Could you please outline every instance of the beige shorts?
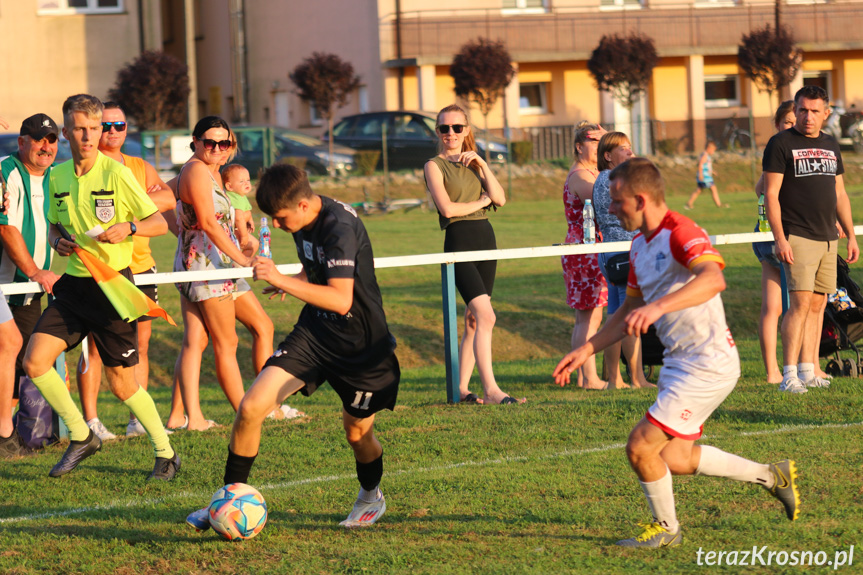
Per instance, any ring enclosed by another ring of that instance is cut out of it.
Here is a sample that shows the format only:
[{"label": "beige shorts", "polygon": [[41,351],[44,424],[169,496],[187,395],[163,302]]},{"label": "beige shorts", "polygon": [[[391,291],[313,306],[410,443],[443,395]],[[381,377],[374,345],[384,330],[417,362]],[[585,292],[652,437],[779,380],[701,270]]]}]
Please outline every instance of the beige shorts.
[{"label": "beige shorts", "polygon": [[783,263],[789,291],[805,291],[819,293],[832,293],[836,291],[837,273],[837,240],[828,241],[807,239],[799,236],[789,235],[788,240],[791,247],[794,264]]}]

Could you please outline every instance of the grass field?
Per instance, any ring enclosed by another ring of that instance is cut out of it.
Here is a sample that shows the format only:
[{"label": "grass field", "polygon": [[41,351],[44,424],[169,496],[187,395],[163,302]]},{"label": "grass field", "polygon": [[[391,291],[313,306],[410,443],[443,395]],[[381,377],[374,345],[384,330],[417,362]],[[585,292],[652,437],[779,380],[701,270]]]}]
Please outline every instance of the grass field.
[{"label": "grass field", "polygon": [[[183,458],[183,468],[172,484],[150,485],[144,480],[152,465],[152,449],[145,438],[111,442],[72,474],[55,481],[46,475],[63,451],[59,445],[34,458],[3,462],[0,473],[5,495],[0,512],[0,573],[430,573],[695,573],[707,568],[703,551],[741,551],[763,546],[773,551],[825,553],[826,561],[863,543],[863,450],[863,379],[839,378],[831,388],[793,397],[764,384],[755,329],[758,318],[760,269],[748,246],[723,247],[729,288],[723,296],[730,325],[741,352],[743,375],[737,389],[707,423],[705,442],[761,462],[793,457],[798,461],[803,507],[799,521],[788,523],[778,502],[755,486],[699,476],[675,479],[678,513],[684,532],[684,545],[662,552],[620,549],[612,542],[636,534],[635,522],[649,520],[649,511],[621,448],[630,429],[654,399],[651,390],[596,392],[554,386],[549,376],[555,362],[567,350],[572,323],[557,257],[500,262],[494,298],[498,321],[495,337],[496,374],[504,390],[529,400],[521,407],[446,405],[442,357],[439,272],[436,266],[380,270],[378,277],[404,369],[397,410],[381,414],[376,425],[386,454],[383,487],[388,503],[387,515],[371,530],[346,531],[337,526],[350,509],[357,489],[352,457],[341,430],[337,397],[329,388],[290,403],[309,414],[302,421],[268,422],[251,480],[267,498],[271,519],[261,535],[248,542],[228,544],[210,533],[197,534],[182,523],[186,513],[204,504],[221,484],[229,428],[174,434],[171,441]],[[566,232],[559,198],[562,176],[518,182],[513,201],[492,217],[500,248],[547,245],[561,241]],[[434,214],[415,211],[365,219],[378,257],[439,252],[444,241]],[[736,182],[719,188],[731,209],[716,210],[705,196],[689,214],[712,234],[751,231],[755,218],[755,197],[747,189],[748,166],[729,165],[723,173]],[[168,414],[170,376],[182,332],[159,321],[151,345],[152,393],[163,415]],[[206,415],[227,426],[234,416],[215,382],[211,355],[202,370],[202,406]],[[117,434],[125,426],[126,411],[107,391],[100,396],[100,418]],[[293,322],[301,306],[265,301],[280,338]],[[688,166],[678,174],[669,168],[669,206],[679,210],[689,191]],[[810,573],[834,567],[775,566],[710,568],[722,572]],[[274,229],[274,252],[278,262],[295,262],[291,239]],[[160,269],[171,269],[172,241],[154,241]],[[250,339],[242,334],[239,356],[247,384],[251,382]],[[160,289],[164,306],[179,318],[176,290],[167,285]],[[854,181],[852,200],[856,215],[863,213],[863,189]],[[853,565],[838,570],[863,573],[863,550],[857,550]]]}]

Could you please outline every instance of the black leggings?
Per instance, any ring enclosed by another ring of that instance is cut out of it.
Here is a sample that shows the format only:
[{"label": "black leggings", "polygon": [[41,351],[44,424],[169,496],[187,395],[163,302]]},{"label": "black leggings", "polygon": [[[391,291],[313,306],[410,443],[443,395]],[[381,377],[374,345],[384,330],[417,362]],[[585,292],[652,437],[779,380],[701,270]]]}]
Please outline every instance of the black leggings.
[{"label": "black leggings", "polygon": [[[455,252],[497,249],[493,228],[487,219],[480,220],[462,220],[450,223],[446,229],[444,252]],[[456,286],[466,305],[478,295],[492,295],[496,271],[497,260],[456,263],[454,267]]]}]

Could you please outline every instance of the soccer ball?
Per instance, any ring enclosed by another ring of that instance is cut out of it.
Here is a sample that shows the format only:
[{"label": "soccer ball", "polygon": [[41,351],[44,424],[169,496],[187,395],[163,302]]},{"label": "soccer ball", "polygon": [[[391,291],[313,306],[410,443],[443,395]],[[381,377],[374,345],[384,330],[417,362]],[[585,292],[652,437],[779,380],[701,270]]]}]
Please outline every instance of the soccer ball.
[{"label": "soccer ball", "polygon": [[220,488],[212,497],[209,509],[209,521],[212,528],[222,537],[230,541],[250,539],[260,533],[266,523],[268,514],[266,502],[260,493],[252,486],[242,483],[233,483]]}]

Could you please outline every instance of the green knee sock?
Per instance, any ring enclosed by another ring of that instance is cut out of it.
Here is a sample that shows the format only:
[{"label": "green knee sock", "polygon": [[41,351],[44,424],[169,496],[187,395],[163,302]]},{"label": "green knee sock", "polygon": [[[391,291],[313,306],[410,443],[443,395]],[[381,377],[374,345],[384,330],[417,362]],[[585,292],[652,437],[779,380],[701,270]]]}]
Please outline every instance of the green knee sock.
[{"label": "green knee sock", "polygon": [[35,384],[45,399],[63,420],[69,430],[70,441],[85,441],[89,436],[90,430],[67,389],[65,383],[53,366],[49,371],[39,377],[31,377],[31,381]]},{"label": "green knee sock", "polygon": [[139,388],[132,396],[123,402],[140,422],[147,432],[150,440],[153,445],[156,457],[171,458],[175,455],[171,446],[166,432],[151,396],[144,388]]}]

